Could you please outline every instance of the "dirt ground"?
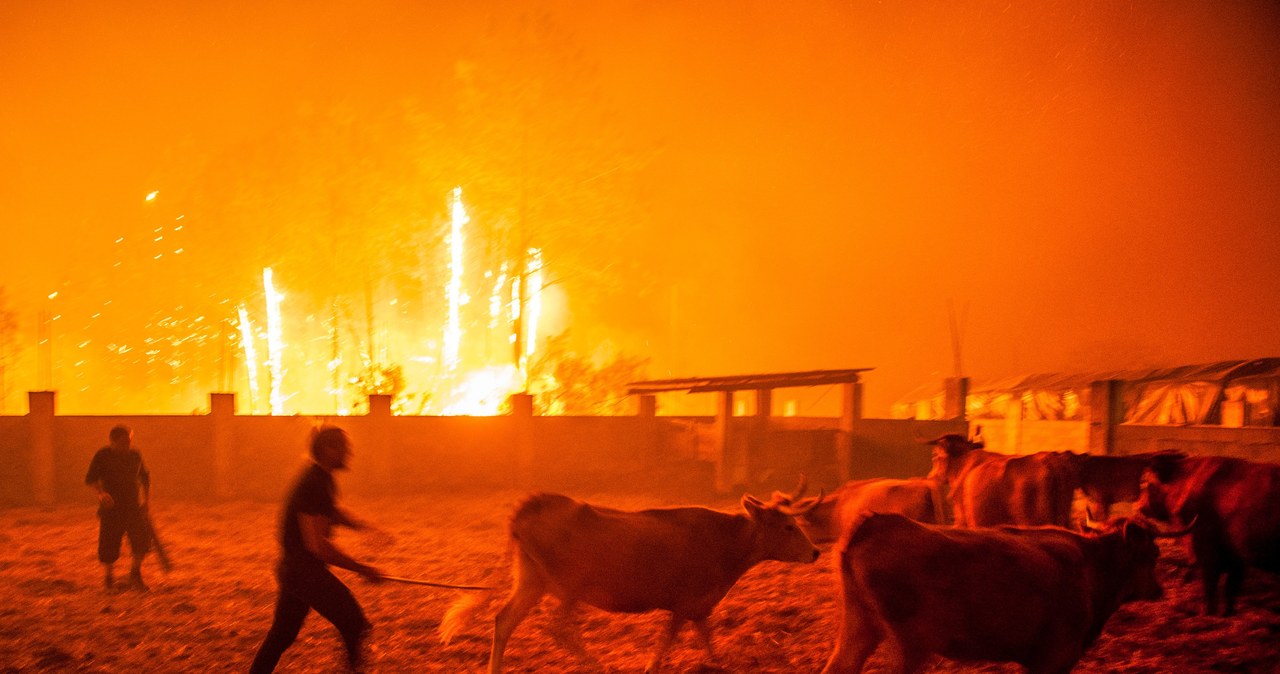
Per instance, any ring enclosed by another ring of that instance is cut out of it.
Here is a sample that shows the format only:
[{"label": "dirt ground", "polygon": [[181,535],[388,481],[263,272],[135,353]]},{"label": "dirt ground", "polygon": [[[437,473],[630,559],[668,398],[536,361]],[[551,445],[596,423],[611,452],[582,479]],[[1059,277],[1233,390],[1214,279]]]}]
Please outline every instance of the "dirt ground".
[{"label": "dirt ground", "polygon": [[[153,515],[177,567],[166,575],[148,558],[149,593],[105,594],[95,556],[96,520],[88,497],[83,505],[0,510],[0,672],[245,672],[270,621],[274,597],[277,503],[155,504]],[[1160,572],[1168,594],[1162,602],[1127,605],[1112,617],[1103,636],[1076,670],[1112,674],[1280,671],[1280,579],[1256,571],[1248,578],[1237,618],[1199,616],[1199,588],[1183,580],[1185,570],[1175,565],[1181,551],[1166,546]],[[835,580],[826,552],[815,565],[762,564],[745,575],[712,615],[720,669],[705,668],[688,627],[672,652],[667,672],[817,673],[828,658],[836,625]],[[443,581],[507,583],[505,523],[521,492],[421,496],[407,499],[351,501],[346,504],[396,536],[394,544],[346,533],[339,544],[392,574]],[[492,604],[447,648],[434,633],[441,617],[460,592],[401,584],[370,585],[344,574],[374,625],[372,672],[482,672],[487,659]],[[584,640],[605,664],[620,672],[642,672],[663,618],[660,614],[620,615],[588,610],[584,616]],[[549,598],[516,632],[506,652],[509,672],[586,672],[543,631],[553,602]],[[280,664],[280,672],[338,672],[341,655],[335,630],[314,614]],[[634,508],[688,503],[687,499],[615,494],[574,494],[607,506]],[[1019,668],[1005,665],[966,665],[938,660],[930,672],[1014,672]],[[732,511],[737,502],[727,499],[706,505]]]}]

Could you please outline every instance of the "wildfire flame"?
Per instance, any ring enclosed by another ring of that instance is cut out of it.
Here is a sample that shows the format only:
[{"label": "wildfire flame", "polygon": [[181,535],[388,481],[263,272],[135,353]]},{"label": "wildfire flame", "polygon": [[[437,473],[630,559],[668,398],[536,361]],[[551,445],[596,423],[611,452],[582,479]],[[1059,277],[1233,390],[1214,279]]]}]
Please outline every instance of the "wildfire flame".
[{"label": "wildfire flame", "polygon": [[444,330],[443,361],[447,370],[452,373],[457,370],[462,333],[460,315],[460,308],[463,302],[462,283],[463,261],[463,239],[462,226],[470,221],[461,201],[461,187],[455,187],[452,194],[451,213],[451,233],[449,239],[451,256],[449,265],[450,279],[446,289],[449,306],[448,321]]},{"label": "wildfire flame", "polygon": [[271,376],[271,384],[269,397],[272,415],[284,415],[283,377],[284,373],[282,359],[284,345],[281,328],[280,304],[285,296],[275,290],[272,269],[268,267],[263,269],[263,285],[266,298],[268,341],[268,370]]},{"label": "wildfire flame", "polygon": [[253,410],[259,394],[259,386],[257,374],[258,362],[251,324],[246,308],[242,305],[238,307],[239,327],[241,334],[241,344],[244,354],[248,374],[249,396],[249,409]]}]

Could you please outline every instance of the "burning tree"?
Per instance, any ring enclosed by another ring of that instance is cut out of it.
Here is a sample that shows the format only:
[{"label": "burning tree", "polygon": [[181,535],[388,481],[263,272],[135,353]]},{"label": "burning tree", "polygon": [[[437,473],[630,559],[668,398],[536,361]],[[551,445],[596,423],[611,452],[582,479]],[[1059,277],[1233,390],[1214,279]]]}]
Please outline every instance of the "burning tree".
[{"label": "burning tree", "polygon": [[593,357],[581,355],[572,350],[567,332],[548,339],[547,344],[532,369],[535,411],[539,414],[572,415],[613,415],[633,411],[624,408],[630,399],[627,392],[627,383],[644,379],[644,371],[649,359],[607,351],[599,353]]}]

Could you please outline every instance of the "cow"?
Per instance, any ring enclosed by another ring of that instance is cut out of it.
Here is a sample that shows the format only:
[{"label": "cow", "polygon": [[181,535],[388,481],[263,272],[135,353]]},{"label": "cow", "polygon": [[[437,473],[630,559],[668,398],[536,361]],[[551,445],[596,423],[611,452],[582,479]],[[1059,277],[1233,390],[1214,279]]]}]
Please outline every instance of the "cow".
[{"label": "cow", "polygon": [[[637,613],[663,609],[671,614],[645,672],[657,672],[684,622],[692,621],[709,660],[714,658],[708,616],[743,573],[765,560],[813,563],[820,553],[796,523],[797,510],[744,495],[741,504],[746,514],[731,514],[700,507],[681,507],[628,511],[596,506],[558,494],[542,493],[529,498],[516,507],[510,523],[510,546],[513,559],[514,587],[508,600],[496,615],[488,672],[502,672],[504,649],[514,629],[546,593],[561,600],[552,635],[558,643],[594,667],[601,666],[583,647],[575,614],[581,602],[611,612]],[[438,630],[447,643],[477,602],[463,599],[448,611]]]},{"label": "cow", "polygon": [[1214,615],[1218,612],[1219,585],[1225,573],[1223,615],[1233,616],[1247,566],[1280,573],[1280,465],[1261,463],[1226,457],[1188,457],[1170,455],[1157,458],[1143,482],[1143,492],[1138,505],[1139,512],[1153,519],[1192,523],[1191,548],[1203,582],[1205,615]]},{"label": "cow", "polygon": [[1127,455],[1073,455],[1079,480],[1079,487],[1088,501],[1089,512],[1095,517],[1105,518],[1109,516],[1111,507],[1118,502],[1136,502],[1140,499],[1142,478],[1145,471],[1160,456],[1181,454],[1174,452],[1161,452]]},{"label": "cow", "polygon": [[956,527],[980,527],[1007,524],[1026,526],[1044,525],[1069,526],[1072,500],[1079,479],[1069,452],[1042,452],[1021,457],[984,451],[982,442],[969,440],[958,434],[948,434],[934,440],[933,467],[928,477],[945,485],[944,491],[951,502]]},{"label": "cow", "polygon": [[836,546],[842,610],[834,649],[822,674],[858,673],[881,642],[887,642],[892,671],[915,672],[934,654],[954,660],[1022,663],[1030,674],[1061,674],[1069,672],[1101,632],[1105,623],[1120,605],[1131,600],[1158,600],[1164,593],[1154,573],[1158,552],[1155,537],[1186,532],[1162,533],[1138,520],[1115,520],[1096,532],[1078,533],[1057,527],[1001,527],[985,529],[964,529],[921,524],[899,514],[868,514]]},{"label": "cow", "polygon": [[920,522],[944,524],[946,518],[938,483],[927,478],[909,478],[905,479],[877,478],[849,481],[821,499],[814,497],[802,498],[807,483],[803,478],[791,494],[775,491],[770,502],[798,509],[802,512],[796,519],[815,544],[831,543],[838,539],[851,523],[867,512],[900,513]]}]

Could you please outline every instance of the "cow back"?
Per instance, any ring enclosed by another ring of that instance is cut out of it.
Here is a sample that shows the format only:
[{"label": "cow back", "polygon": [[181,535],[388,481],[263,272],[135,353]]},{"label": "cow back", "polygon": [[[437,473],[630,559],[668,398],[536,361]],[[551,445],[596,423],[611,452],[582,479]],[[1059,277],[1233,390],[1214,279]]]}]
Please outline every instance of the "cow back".
[{"label": "cow back", "polygon": [[1167,510],[1185,522],[1198,517],[1192,536],[1200,540],[1196,547],[1224,546],[1235,556],[1255,566],[1280,573],[1280,466],[1226,457],[1193,457],[1184,459],[1178,471],[1165,487],[1164,499]]},{"label": "cow back", "polygon": [[544,576],[549,591],[563,599],[584,602],[608,611],[635,612],[664,609],[703,618],[752,562],[749,519],[699,507],[653,509],[631,512],[591,505],[561,495],[543,494],[532,497],[519,507],[512,519],[511,535],[518,548]]},{"label": "cow back", "polygon": [[1023,526],[1052,525],[1065,527],[1069,525],[1073,495],[1078,479],[1069,454],[1044,452],[1023,456],[1008,456],[982,452],[986,455],[968,470],[963,479],[961,493],[964,524],[971,526],[993,526],[1001,524],[1014,524]]}]

